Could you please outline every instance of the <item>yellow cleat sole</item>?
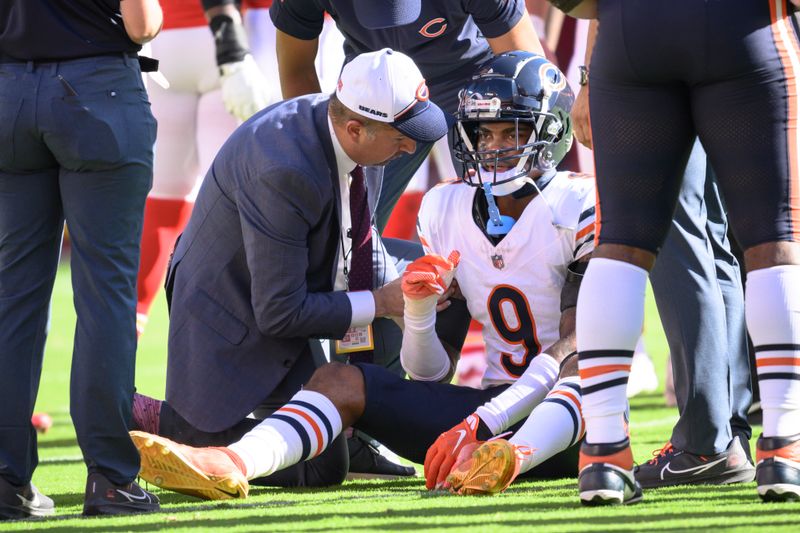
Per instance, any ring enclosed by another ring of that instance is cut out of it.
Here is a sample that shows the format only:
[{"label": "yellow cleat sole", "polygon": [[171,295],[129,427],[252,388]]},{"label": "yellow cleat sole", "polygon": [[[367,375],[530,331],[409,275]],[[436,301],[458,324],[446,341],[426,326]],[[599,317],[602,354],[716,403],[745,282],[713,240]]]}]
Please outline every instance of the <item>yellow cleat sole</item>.
[{"label": "yellow cleat sole", "polygon": [[217,500],[246,498],[249,491],[249,484],[246,478],[238,471],[228,473],[223,476],[217,476],[206,473],[195,466],[179,449],[174,442],[159,436],[137,431],[131,431],[130,435],[141,456],[141,468],[139,476],[148,482],[161,488],[209,500]]},{"label": "yellow cleat sole", "polygon": [[509,486],[518,473],[516,466],[516,456],[514,446],[502,438],[484,443],[474,451],[471,458],[457,467],[448,477],[453,492],[464,495],[480,495],[495,494],[503,491]]}]

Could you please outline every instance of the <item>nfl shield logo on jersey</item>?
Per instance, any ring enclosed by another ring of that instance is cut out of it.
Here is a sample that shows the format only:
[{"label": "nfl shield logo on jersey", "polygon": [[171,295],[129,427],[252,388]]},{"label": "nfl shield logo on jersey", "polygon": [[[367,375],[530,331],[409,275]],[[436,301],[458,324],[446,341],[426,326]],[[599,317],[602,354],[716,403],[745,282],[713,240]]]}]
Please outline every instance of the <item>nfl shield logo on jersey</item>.
[{"label": "nfl shield logo on jersey", "polygon": [[503,269],[505,265],[504,260],[502,255],[495,255],[491,256],[493,266],[498,269]]}]

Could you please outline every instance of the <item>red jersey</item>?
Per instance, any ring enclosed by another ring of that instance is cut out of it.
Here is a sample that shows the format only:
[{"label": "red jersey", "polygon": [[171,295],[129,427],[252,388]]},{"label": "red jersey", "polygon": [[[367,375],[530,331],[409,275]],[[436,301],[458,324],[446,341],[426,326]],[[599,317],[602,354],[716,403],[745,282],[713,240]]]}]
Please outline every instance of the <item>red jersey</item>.
[{"label": "red jersey", "polygon": [[[177,28],[204,27],[208,24],[201,5],[201,0],[159,0],[163,10],[164,16],[164,22],[163,29]],[[273,0],[243,0],[242,5],[243,11],[249,8],[263,8],[268,9]]]},{"label": "red jersey", "polygon": [[163,11],[164,17],[163,29],[167,29],[197,27],[206,27],[208,23],[205,17],[200,0],[159,0]]}]

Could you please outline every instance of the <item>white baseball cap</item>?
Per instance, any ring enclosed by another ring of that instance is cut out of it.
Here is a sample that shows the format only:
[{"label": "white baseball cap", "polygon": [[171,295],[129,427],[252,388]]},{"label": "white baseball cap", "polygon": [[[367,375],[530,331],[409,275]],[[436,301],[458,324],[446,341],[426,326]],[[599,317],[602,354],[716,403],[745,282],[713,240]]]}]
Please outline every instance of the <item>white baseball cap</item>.
[{"label": "white baseball cap", "polygon": [[379,51],[360,54],[343,67],[337,86],[336,93],[338,100],[352,111],[365,117],[388,124],[415,141],[427,143],[431,143],[446,135],[448,128],[448,121],[443,111],[429,100],[429,92],[424,78],[412,59],[387,47]]}]

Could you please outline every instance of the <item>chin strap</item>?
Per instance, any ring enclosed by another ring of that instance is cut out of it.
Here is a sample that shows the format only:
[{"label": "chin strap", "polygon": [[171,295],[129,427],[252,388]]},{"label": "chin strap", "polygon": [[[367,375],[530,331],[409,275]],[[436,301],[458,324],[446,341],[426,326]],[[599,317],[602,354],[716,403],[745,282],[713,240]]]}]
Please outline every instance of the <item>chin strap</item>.
[{"label": "chin strap", "polygon": [[487,201],[489,218],[487,222],[486,233],[491,236],[495,236],[506,235],[511,229],[515,223],[514,218],[506,215],[501,215],[497,207],[492,190],[492,183],[485,182],[483,185],[483,190]]}]

